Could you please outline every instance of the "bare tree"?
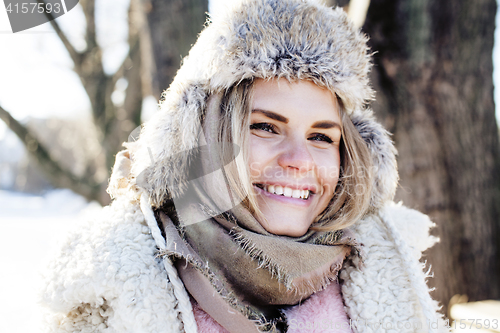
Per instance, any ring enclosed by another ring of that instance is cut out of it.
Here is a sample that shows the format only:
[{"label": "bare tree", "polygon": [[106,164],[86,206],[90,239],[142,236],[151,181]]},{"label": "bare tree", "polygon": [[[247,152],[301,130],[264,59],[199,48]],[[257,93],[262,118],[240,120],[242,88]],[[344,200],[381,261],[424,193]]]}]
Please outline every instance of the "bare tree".
[{"label": "bare tree", "polygon": [[466,294],[473,300],[500,297],[499,235],[500,207],[500,146],[493,99],[492,54],[496,7],[496,0],[454,1],[426,0],[372,0],[364,29],[370,36],[372,49],[375,53],[373,81],[378,92],[374,109],[393,134],[399,153],[398,161],[401,179],[397,197],[409,205],[425,212],[437,223],[436,233],[442,241],[427,254],[436,277],[429,282],[436,287],[435,295],[446,308],[453,294]]},{"label": "bare tree", "polygon": [[79,176],[73,173],[61,164],[58,160],[54,159],[49,150],[40,142],[35,133],[26,126],[20,123],[0,106],[0,119],[4,121],[13,132],[22,140],[31,156],[37,161],[41,170],[52,184],[56,184],[60,187],[68,188],[90,199],[100,199],[103,203],[106,199],[102,198],[104,191],[104,184],[99,183],[94,181],[94,177],[87,176],[89,175]]},{"label": "bare tree", "polygon": [[[79,77],[91,103],[93,121],[97,129],[98,138],[106,158],[106,169],[110,172],[114,161],[114,156],[133,129],[140,125],[141,118],[142,102],[145,96],[154,95],[158,98],[160,94],[160,89],[164,89],[171,80],[181,61],[181,54],[185,55],[205,22],[205,13],[208,8],[208,0],[196,0],[185,2],[173,0],[167,1],[130,0],[128,20],[129,32],[128,40],[129,46],[129,53],[117,71],[111,75],[105,73],[102,60],[102,48],[97,44],[95,16],[95,0],[80,0],[86,21],[86,30],[85,35],[86,49],[80,52],[76,50],[50,13],[44,12],[51,19],[50,23],[64,45],[74,64],[73,68]],[[4,109],[0,107],[0,117],[17,135],[25,145],[34,148],[28,150],[54,186],[69,188],[87,198],[106,203],[110,200],[105,193],[107,182],[95,183],[91,174],[76,177],[56,159],[52,158],[49,150],[29,128],[18,122]],[[122,78],[127,81],[124,104],[118,105],[113,103],[111,96],[115,89],[117,81]],[[158,43],[156,61],[160,61],[159,66],[155,66],[155,60],[152,55],[152,41],[149,26],[154,28],[153,40]],[[36,0],[41,4],[44,0]],[[162,38],[159,42],[158,35]]]}]

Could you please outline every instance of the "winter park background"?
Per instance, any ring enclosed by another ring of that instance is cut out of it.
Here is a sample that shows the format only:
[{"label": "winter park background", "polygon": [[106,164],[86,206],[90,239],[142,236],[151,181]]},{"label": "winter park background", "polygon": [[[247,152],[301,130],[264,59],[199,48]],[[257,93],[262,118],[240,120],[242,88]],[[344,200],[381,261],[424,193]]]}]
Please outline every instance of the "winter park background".
[{"label": "winter park background", "polygon": [[[99,203],[88,201],[67,189],[54,189],[29,160],[25,147],[17,137],[0,120],[0,293],[2,301],[0,307],[0,332],[37,332],[41,318],[41,313],[36,302],[39,279],[38,273],[53,246],[76,221],[100,207]],[[87,128],[91,120],[90,104],[78,77],[72,70],[72,62],[62,44],[48,23],[20,33],[12,34],[4,6],[0,4],[0,106],[10,111],[17,120],[25,122],[29,119],[35,128],[53,130],[41,133],[48,141],[58,140],[64,143],[58,153],[62,156],[75,149],[81,149],[80,153],[70,157],[75,173],[80,172],[79,158],[102,158],[92,155],[94,142],[85,135],[87,129],[78,134],[71,127]],[[104,71],[112,74],[128,53],[126,17],[127,18],[128,0],[104,1],[96,1],[97,38],[103,50]],[[85,21],[80,5],[57,20],[76,49],[85,49],[85,42],[82,37]],[[156,98],[147,95],[143,101],[142,120],[147,120],[156,109]],[[112,102],[123,103],[126,83],[118,83]],[[500,49],[496,47],[492,58],[500,61]],[[500,85],[500,70],[495,68],[494,79]],[[495,100],[500,104],[500,89],[495,89]],[[218,5],[213,1],[211,11],[216,11]],[[494,38],[499,42],[500,36],[498,29]],[[96,178],[102,178],[107,176],[99,173]],[[497,12],[497,27],[500,22]]]}]

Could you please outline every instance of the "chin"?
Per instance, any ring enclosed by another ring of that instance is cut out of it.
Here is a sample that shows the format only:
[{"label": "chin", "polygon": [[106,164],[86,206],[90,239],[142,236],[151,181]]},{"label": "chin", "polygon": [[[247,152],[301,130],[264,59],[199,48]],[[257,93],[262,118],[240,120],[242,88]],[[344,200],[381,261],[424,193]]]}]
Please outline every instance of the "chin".
[{"label": "chin", "polygon": [[295,216],[295,219],[291,223],[289,218],[283,217],[277,221],[273,219],[266,219],[264,220],[258,219],[262,226],[269,232],[273,234],[282,236],[299,237],[304,235],[308,230],[311,223],[310,221],[302,220],[297,220]]}]

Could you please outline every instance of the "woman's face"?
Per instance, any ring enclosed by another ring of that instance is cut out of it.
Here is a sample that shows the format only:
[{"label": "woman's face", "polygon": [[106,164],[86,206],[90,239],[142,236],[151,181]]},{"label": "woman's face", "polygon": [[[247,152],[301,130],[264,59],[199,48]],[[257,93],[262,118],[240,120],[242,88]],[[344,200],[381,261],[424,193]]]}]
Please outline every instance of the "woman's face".
[{"label": "woman's face", "polygon": [[264,217],[256,216],[262,226],[270,233],[296,237],[304,235],[314,220],[328,205],[333,195],[338,181],[340,161],[339,145],[341,137],[341,125],[338,102],[331,92],[305,80],[290,84],[286,79],[266,81],[259,79],[254,82],[254,95],[250,123],[250,144],[249,159],[253,188],[256,193],[257,203]]}]

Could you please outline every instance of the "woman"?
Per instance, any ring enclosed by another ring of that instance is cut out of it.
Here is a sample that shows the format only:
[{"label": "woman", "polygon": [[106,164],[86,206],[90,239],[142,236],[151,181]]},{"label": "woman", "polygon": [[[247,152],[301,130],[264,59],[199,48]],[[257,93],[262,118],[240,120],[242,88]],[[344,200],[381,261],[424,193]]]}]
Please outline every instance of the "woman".
[{"label": "woman", "polygon": [[374,96],[368,81],[370,61],[365,37],[351,26],[342,10],[298,0],[248,0],[216,19],[203,31],[167,92],[156,115],[145,125],[137,142],[125,144],[128,149],[118,154],[108,191],[115,200],[102,215],[73,233],[49,268],[43,301],[51,308],[50,322],[54,331],[167,332],[329,332],[436,332],[447,331],[428,290],[419,260],[422,252],[436,241],[427,234],[432,224],[426,216],[392,202],[398,178],[392,141],[365,106]]}]

